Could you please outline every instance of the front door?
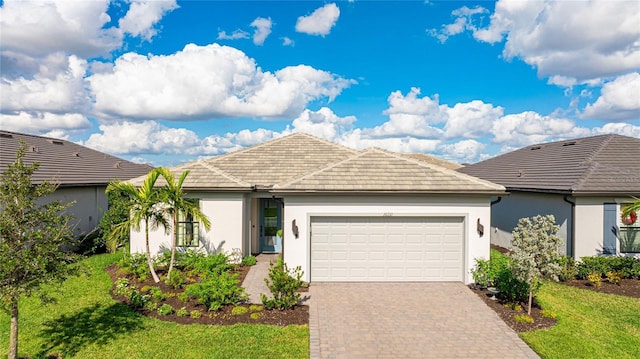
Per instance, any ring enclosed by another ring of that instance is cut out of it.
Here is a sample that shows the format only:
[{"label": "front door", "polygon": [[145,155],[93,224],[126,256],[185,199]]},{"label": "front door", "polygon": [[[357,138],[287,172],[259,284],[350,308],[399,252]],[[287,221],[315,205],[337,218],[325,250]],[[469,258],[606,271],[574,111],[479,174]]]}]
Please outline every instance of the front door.
[{"label": "front door", "polygon": [[281,202],[273,199],[260,199],[260,216],[261,220],[260,235],[261,250],[264,252],[274,252],[279,253],[282,249],[282,207]]}]

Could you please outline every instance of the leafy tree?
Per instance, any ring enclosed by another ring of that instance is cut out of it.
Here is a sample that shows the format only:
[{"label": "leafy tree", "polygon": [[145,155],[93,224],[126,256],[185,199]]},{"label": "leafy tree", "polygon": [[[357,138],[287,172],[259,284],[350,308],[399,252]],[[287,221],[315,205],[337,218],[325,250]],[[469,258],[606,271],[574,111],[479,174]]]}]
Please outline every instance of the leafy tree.
[{"label": "leafy tree", "polygon": [[16,161],[9,165],[1,177],[0,195],[0,301],[3,310],[11,316],[8,358],[17,358],[18,348],[18,326],[19,316],[18,305],[21,297],[38,293],[43,300],[52,300],[41,290],[42,284],[61,282],[69,276],[78,273],[77,261],[79,256],[69,251],[62,251],[61,248],[69,247],[73,240],[73,231],[68,223],[70,216],[61,213],[73,203],[62,204],[58,201],[50,202],[43,205],[38,204],[38,199],[54,192],[57,186],[47,181],[37,185],[31,184],[31,177],[40,165],[36,163],[27,166],[23,161],[25,154],[26,144],[22,142],[16,154]]},{"label": "leafy tree", "polygon": [[514,247],[511,254],[514,264],[514,276],[529,285],[528,314],[531,315],[531,310],[533,294],[539,287],[540,280],[544,278],[556,279],[561,270],[559,263],[561,255],[559,251],[561,240],[557,235],[559,228],[555,223],[554,215],[538,216],[531,218],[521,218],[513,232],[513,239],[512,243]]},{"label": "leafy tree", "polygon": [[114,252],[117,248],[122,247],[125,253],[125,248],[130,239],[130,235],[129,231],[113,233],[113,231],[117,225],[127,220],[129,215],[128,204],[131,199],[126,193],[113,190],[107,194],[109,206],[108,209],[100,220],[99,227],[103,242],[109,251]]},{"label": "leafy tree", "polygon": [[130,198],[126,205],[129,215],[126,220],[116,225],[109,235],[110,241],[117,241],[117,238],[122,238],[132,229],[140,232],[141,226],[141,222],[144,222],[146,256],[148,265],[154,280],[157,284],[160,280],[154,268],[151,256],[149,242],[149,228],[155,229],[162,225],[166,232],[170,226],[165,217],[163,206],[163,192],[159,188],[155,188],[155,184],[160,174],[159,170],[155,169],[148,173],[142,185],[137,188],[132,184],[128,182],[113,182],[109,184],[106,190],[107,194],[114,192],[121,192]]},{"label": "leafy tree", "polygon": [[166,168],[161,167],[157,169],[166,182],[166,185],[161,189],[164,193],[162,197],[168,206],[166,209],[167,213],[172,217],[173,223],[173,236],[171,250],[171,258],[167,276],[169,279],[174,266],[177,243],[178,231],[178,214],[181,213],[186,217],[190,217],[203,224],[207,231],[210,229],[210,222],[207,216],[201,211],[196,203],[184,197],[185,194],[182,187],[185,180],[190,171],[184,171],[176,182],[174,175]]}]

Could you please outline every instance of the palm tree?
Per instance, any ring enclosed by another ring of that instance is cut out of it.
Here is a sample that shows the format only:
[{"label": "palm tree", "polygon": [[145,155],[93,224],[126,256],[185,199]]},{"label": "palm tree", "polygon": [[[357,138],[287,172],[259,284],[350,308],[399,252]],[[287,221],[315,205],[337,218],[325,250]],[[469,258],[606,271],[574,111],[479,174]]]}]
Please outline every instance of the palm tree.
[{"label": "palm tree", "polygon": [[127,220],[115,226],[109,236],[113,239],[120,238],[131,229],[140,231],[140,223],[144,221],[146,254],[149,269],[153,278],[156,283],[161,281],[155,271],[151,257],[149,242],[149,227],[156,228],[161,224],[166,232],[169,225],[166,220],[162,205],[165,202],[163,198],[164,192],[158,188],[154,188],[156,182],[160,174],[159,170],[155,169],[148,173],[142,185],[137,188],[133,184],[126,182],[113,182],[109,184],[106,190],[107,193],[118,191],[123,193],[131,199],[127,205],[130,214]]},{"label": "palm tree", "polygon": [[185,180],[189,173],[188,170],[182,173],[179,179],[176,181],[174,176],[169,169],[160,167],[156,170],[162,175],[167,184],[161,189],[164,193],[163,197],[167,205],[166,212],[173,218],[173,237],[171,251],[171,257],[167,277],[170,278],[175,260],[175,254],[177,246],[178,228],[178,214],[180,213],[187,217],[193,218],[194,221],[201,222],[204,226],[206,230],[210,230],[210,221],[206,215],[200,211],[198,204],[184,197],[185,194],[182,187]]}]

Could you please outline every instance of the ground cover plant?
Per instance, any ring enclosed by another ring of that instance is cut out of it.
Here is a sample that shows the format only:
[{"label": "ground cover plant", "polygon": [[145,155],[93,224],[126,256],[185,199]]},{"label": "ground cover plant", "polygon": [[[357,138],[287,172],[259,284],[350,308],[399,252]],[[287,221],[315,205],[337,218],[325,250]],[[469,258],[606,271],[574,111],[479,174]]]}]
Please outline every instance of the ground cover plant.
[{"label": "ground cover plant", "polygon": [[[104,268],[120,260],[122,253],[97,255],[83,260],[82,265],[88,269],[88,275],[68,279],[60,286],[45,288],[58,299],[56,304],[44,305],[35,298],[27,298],[21,301],[20,342],[19,356],[34,358],[52,356],[66,358],[247,358],[304,358],[309,356],[309,334],[307,325],[278,326],[255,324],[242,324],[221,326],[196,324],[184,325],[148,317],[113,299],[109,291],[116,286]],[[0,357],[6,357],[9,334],[9,317],[0,312]],[[250,308],[253,313],[259,313],[262,306]],[[202,310],[201,315],[206,318],[208,312]],[[177,311],[183,306],[176,306],[173,310]]]}]

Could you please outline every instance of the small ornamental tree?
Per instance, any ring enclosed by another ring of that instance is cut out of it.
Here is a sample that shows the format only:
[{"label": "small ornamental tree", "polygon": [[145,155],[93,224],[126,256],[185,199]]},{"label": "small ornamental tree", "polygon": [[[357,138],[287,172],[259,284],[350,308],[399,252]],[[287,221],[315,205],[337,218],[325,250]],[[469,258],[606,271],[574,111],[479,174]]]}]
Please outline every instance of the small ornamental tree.
[{"label": "small ornamental tree", "polygon": [[561,256],[559,250],[561,243],[561,239],[557,235],[559,228],[555,223],[554,215],[538,216],[531,218],[524,218],[520,219],[517,226],[514,230],[512,243],[514,247],[510,255],[513,260],[513,266],[515,278],[529,284],[528,314],[531,314],[532,299],[535,291],[539,288],[540,281],[544,278],[549,279],[556,279],[561,270],[561,268],[558,262]]},{"label": "small ornamental tree", "polygon": [[52,299],[39,289],[47,283],[60,283],[69,276],[79,273],[76,264],[79,256],[60,248],[69,247],[73,240],[73,232],[68,223],[70,216],[64,214],[64,210],[71,205],[55,201],[40,205],[37,200],[54,192],[57,186],[49,182],[38,184],[32,184],[31,177],[38,168],[38,163],[28,165],[23,162],[26,145],[23,141],[16,155],[16,161],[9,165],[0,180],[0,307],[10,315],[10,330],[8,358],[13,359],[17,358],[18,348],[18,328],[19,314],[18,305],[21,297],[37,294],[43,299]]},{"label": "small ornamental tree", "polygon": [[101,240],[110,252],[114,252],[117,248],[122,247],[125,254],[126,255],[125,247],[129,243],[130,235],[129,231],[113,232],[117,225],[128,220],[130,197],[126,193],[117,191],[112,191],[107,194],[108,200],[108,209],[104,214],[99,223],[99,227],[101,235]]}]

